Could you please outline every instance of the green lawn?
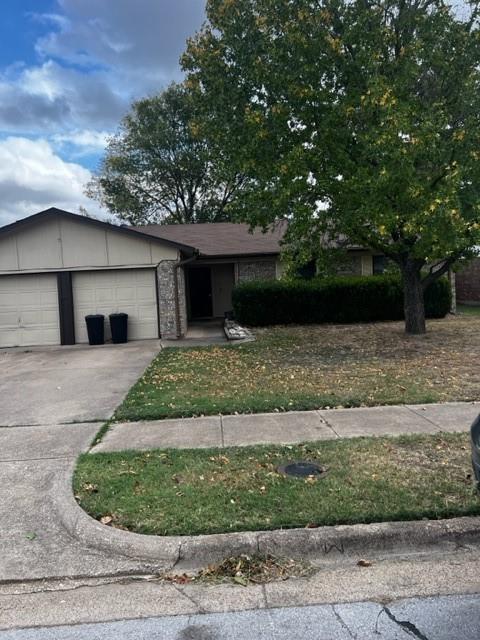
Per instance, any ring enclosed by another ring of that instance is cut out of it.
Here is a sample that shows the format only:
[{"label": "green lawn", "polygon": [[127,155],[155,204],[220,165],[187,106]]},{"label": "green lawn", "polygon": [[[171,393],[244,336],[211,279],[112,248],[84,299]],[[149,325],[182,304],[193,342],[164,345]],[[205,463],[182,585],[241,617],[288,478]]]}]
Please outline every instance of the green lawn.
[{"label": "green lawn", "polygon": [[183,349],[169,348],[162,351],[131,391],[116,413],[115,420],[136,420],[224,413],[297,410],[345,406],[371,406],[384,404],[437,402],[479,399],[480,371],[477,365],[480,354],[480,317],[451,316],[443,320],[429,321],[427,336],[409,337],[404,334],[403,323],[396,322],[359,325],[321,325],[280,327],[255,329],[257,341],[241,345]]},{"label": "green lawn", "polygon": [[461,304],[457,305],[457,313],[462,315],[475,316],[480,316],[480,305],[476,306],[477,305],[459,305]]},{"label": "green lawn", "polygon": [[[447,517],[480,514],[480,499],[472,481],[468,434],[443,434],[394,438],[372,438],[314,443],[296,446],[272,446],[203,450],[173,450],[81,455],[74,477],[75,494],[82,507],[94,517],[118,527],[141,533],[164,535],[182,535],[350,523]],[[328,471],[322,479],[285,477],[277,472],[278,464],[297,459],[315,460],[327,467]]]}]

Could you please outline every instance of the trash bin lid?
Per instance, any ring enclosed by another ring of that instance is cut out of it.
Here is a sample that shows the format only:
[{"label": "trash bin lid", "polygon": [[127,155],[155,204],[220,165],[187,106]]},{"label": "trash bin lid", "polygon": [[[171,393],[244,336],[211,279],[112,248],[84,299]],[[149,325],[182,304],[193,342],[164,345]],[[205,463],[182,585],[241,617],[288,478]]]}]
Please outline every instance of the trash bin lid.
[{"label": "trash bin lid", "polygon": [[86,321],[88,319],[104,319],[105,316],[102,314],[89,314],[91,315],[86,315],[85,317]]},{"label": "trash bin lid", "polygon": [[121,312],[119,313],[113,313],[109,315],[109,318],[128,318],[128,314],[126,313]]}]

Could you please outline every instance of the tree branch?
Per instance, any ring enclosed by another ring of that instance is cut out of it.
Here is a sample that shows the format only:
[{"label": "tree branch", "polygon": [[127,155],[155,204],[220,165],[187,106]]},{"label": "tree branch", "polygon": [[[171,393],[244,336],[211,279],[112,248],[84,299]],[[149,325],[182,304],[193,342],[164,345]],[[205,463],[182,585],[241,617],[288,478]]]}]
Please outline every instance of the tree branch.
[{"label": "tree branch", "polygon": [[[427,275],[423,278],[422,283],[423,290],[425,291],[426,288],[436,280],[446,273],[449,269],[461,256],[463,252],[459,252],[454,254],[453,254],[443,261],[431,266]],[[443,265],[437,269],[434,268],[441,264]]]}]

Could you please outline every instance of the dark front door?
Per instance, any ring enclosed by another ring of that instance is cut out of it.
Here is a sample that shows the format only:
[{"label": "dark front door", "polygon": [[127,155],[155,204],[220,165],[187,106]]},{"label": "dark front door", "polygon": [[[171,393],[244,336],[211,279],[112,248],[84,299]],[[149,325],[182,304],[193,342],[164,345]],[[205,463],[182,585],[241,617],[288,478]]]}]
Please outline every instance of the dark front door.
[{"label": "dark front door", "polygon": [[199,318],[206,318],[213,316],[212,304],[211,267],[196,267],[189,269],[188,277],[189,287],[190,311],[190,315],[192,319]]}]

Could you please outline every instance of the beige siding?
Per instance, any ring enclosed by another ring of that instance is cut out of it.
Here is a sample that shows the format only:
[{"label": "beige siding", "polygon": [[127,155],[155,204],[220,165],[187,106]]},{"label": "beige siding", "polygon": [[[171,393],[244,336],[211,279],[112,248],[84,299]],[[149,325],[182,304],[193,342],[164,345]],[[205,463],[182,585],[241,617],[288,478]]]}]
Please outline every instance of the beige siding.
[{"label": "beige siding", "polygon": [[18,270],[54,269],[62,264],[62,249],[61,245],[58,220],[48,220],[33,227],[29,227],[20,232],[16,235],[18,258]]},{"label": "beige siding", "polygon": [[173,248],[156,243],[150,243],[151,251],[151,256],[153,264],[157,265],[163,260],[176,260],[180,258],[179,252]]},{"label": "beige siding", "polygon": [[7,237],[0,241],[0,271],[5,270],[14,269],[18,268],[17,254],[16,247],[16,240],[14,236],[10,237]]},{"label": "beige siding", "polygon": [[107,250],[106,233],[105,231],[88,226],[85,224],[61,220],[61,233],[63,252],[63,259],[62,266],[70,268],[74,268],[86,266],[104,266],[110,264]]},{"label": "beige siding", "polygon": [[[151,243],[142,239],[137,240],[129,236],[110,231],[107,231],[107,239],[109,264],[114,265],[121,265],[127,262],[131,264],[152,264]],[[170,252],[162,258],[167,259],[175,257],[176,252],[173,252],[173,257]]]},{"label": "beige siding", "polygon": [[96,227],[85,221],[58,218],[40,221],[36,224],[22,228],[0,240],[0,273],[9,273],[35,271],[88,269],[95,268],[118,268],[132,266],[143,266],[156,265],[162,260],[176,260],[179,256],[178,250],[173,247],[140,237],[130,236],[114,229]]}]

